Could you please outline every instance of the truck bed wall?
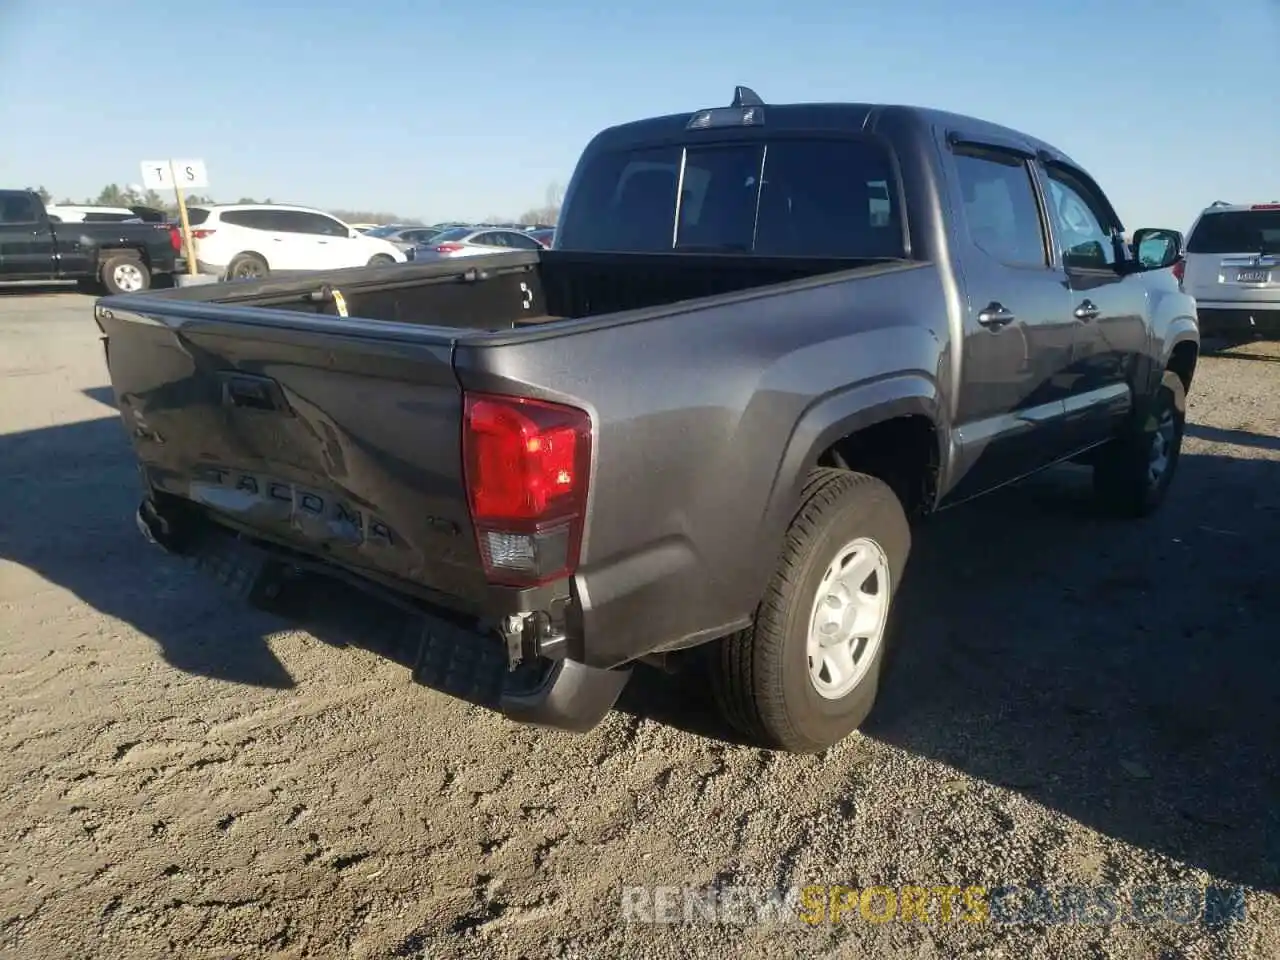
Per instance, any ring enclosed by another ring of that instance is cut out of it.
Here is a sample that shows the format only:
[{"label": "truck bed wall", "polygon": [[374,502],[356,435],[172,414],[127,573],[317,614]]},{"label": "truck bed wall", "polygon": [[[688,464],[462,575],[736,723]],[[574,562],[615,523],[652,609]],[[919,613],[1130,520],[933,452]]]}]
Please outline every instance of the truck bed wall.
[{"label": "truck bed wall", "polygon": [[339,271],[283,282],[279,280],[236,285],[233,291],[222,285],[193,289],[210,291],[206,298],[229,304],[270,307],[328,315],[338,314],[337,301],[321,292],[326,285],[341,292],[351,317],[464,329],[497,330],[555,320],[658,307],[692,299],[730,293],[856,267],[861,262],[846,260],[700,255],[605,254],[549,251],[531,256],[502,254],[455,261],[446,272],[437,265]]}]

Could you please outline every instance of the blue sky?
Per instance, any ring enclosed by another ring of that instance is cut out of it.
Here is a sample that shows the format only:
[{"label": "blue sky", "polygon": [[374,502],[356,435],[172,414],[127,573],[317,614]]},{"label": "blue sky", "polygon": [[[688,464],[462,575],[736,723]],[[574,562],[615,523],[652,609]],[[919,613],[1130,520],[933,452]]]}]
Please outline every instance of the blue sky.
[{"label": "blue sky", "polygon": [[172,156],[205,159],[217,199],[267,196],[331,208],[377,208],[434,220],[516,214],[541,202],[550,181],[566,181],[582,147],[597,130],[617,122],[727,103],[735,83],[751,85],[767,101],[863,100],[922,104],[965,112],[1026,130],[1059,146],[1086,166],[1108,192],[1130,230],[1145,225],[1184,227],[1212,200],[1280,199],[1280,103],[1274,95],[1280,28],[1279,0],[1080,0],[1021,4],[1006,0],[782,3],[778,0],[651,0],[637,4],[498,0],[472,2],[206,0],[189,6],[140,0],[121,5],[82,0],[0,0],[0,186],[45,185],[59,197],[93,194],[106,182],[137,183],[139,160]]}]

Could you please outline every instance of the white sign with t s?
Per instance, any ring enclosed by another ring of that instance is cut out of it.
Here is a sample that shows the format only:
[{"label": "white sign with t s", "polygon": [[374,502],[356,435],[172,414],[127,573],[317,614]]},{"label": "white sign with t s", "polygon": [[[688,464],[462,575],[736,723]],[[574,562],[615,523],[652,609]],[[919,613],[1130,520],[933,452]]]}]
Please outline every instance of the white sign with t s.
[{"label": "white sign with t s", "polygon": [[145,187],[157,191],[176,188],[187,189],[207,189],[209,185],[207,169],[203,160],[175,160],[164,160],[143,161],[141,165],[142,180]]}]

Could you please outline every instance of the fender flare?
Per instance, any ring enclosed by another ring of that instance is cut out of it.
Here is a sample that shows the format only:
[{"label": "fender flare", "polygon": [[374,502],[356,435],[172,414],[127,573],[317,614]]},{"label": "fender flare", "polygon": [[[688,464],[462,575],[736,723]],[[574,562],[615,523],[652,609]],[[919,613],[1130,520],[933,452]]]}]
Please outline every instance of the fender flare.
[{"label": "fender flare", "polygon": [[946,418],[937,383],[922,372],[897,374],[855,384],[820,398],[805,410],[792,432],[777,468],[761,522],[757,550],[758,561],[752,596],[759,596],[773,572],[785,532],[795,513],[806,477],[822,453],[840,438],[898,417],[919,416],[926,418],[937,432],[940,473],[945,472],[950,456]]},{"label": "fender flare", "polygon": [[1166,330],[1163,340],[1161,353],[1162,367],[1167,366],[1176,347],[1183,343],[1190,342],[1194,344],[1199,352],[1200,346],[1200,337],[1198,323],[1194,317],[1186,316],[1180,316],[1173,321]]}]

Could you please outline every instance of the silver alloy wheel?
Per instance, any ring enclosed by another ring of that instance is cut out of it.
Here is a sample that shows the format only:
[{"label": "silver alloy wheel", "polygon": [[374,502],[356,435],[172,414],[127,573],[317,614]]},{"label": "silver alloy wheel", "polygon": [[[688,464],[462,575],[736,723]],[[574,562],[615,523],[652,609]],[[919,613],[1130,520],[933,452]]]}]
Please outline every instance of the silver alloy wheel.
[{"label": "silver alloy wheel", "polygon": [[136,292],[144,289],[144,282],[142,273],[137,264],[125,262],[115,266],[112,272],[113,282],[116,288],[124,292]]},{"label": "silver alloy wheel", "polygon": [[1173,409],[1167,409],[1162,412],[1152,439],[1148,468],[1148,481],[1153,486],[1157,485],[1168,468],[1176,439],[1176,423]]},{"label": "silver alloy wheel", "polygon": [[807,645],[808,673],[816,692],[825,699],[836,700],[845,696],[862,681],[875,658],[882,642],[888,617],[890,590],[889,562],[881,546],[869,538],[858,538],[843,546],[830,562],[818,588],[811,614]]}]

